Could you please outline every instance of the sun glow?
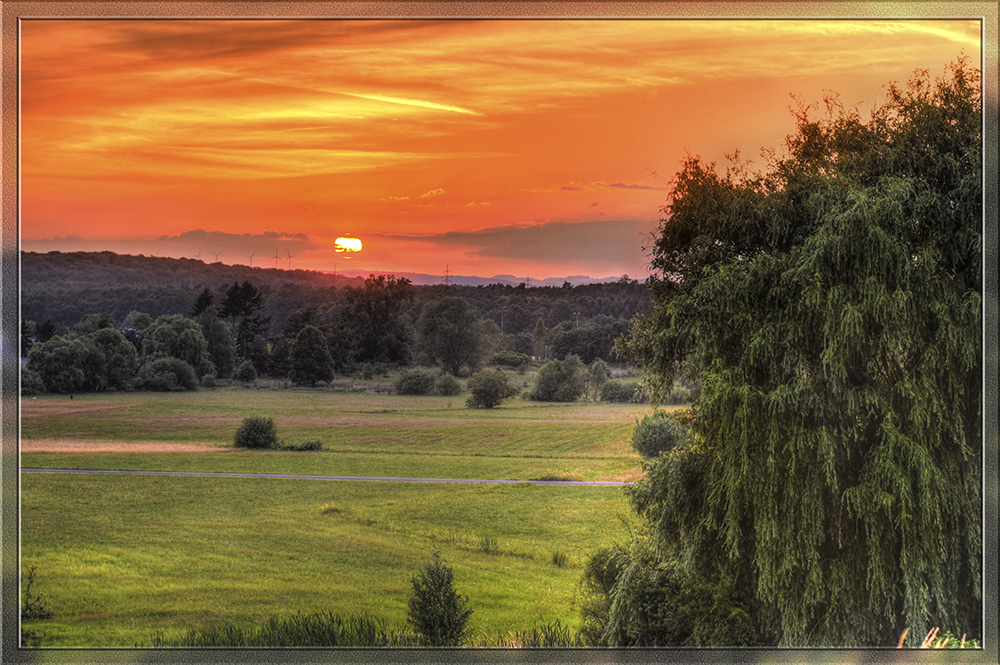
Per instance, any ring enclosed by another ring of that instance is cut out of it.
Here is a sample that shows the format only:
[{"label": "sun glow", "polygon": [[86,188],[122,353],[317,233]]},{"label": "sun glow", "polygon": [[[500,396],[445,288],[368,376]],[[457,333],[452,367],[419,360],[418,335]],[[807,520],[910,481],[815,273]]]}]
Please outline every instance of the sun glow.
[{"label": "sun glow", "polygon": [[335,251],[339,253],[342,252],[358,252],[362,250],[362,244],[361,239],[349,237],[341,237],[336,239],[335,244]]}]

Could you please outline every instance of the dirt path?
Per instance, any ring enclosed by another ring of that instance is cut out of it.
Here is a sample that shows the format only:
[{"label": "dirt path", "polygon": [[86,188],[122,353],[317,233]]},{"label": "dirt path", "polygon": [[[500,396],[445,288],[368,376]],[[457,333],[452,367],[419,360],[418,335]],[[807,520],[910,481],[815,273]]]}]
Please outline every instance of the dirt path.
[{"label": "dirt path", "polygon": [[42,439],[21,439],[20,444],[21,453],[152,453],[175,452],[226,452],[234,449],[201,444],[168,443],[160,442],[141,442],[127,443],[111,441],[86,441]]}]

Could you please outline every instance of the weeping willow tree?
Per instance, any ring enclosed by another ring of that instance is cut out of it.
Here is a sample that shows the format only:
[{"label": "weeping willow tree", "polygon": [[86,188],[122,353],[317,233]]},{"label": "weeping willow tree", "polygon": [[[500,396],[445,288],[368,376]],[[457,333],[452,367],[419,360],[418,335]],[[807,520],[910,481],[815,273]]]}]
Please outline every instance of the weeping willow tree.
[{"label": "weeping willow tree", "polygon": [[[651,254],[655,309],[618,342],[618,351],[644,364],[647,385],[655,399],[666,395],[675,377],[701,378],[702,392],[691,414],[692,442],[655,459],[632,492],[632,505],[650,524],[659,558],[691,585],[708,580],[736,592],[755,622],[759,643],[789,646],[890,646],[907,627],[915,637],[935,626],[976,635],[981,629],[982,414],[981,275],[982,166],[980,74],[961,58],[936,80],[919,70],[906,86],[889,85],[884,100],[866,119],[829,97],[825,115],[815,120],[816,107],[798,107],[796,129],[781,156],[769,156],[767,173],[753,173],[736,158],[725,174],[690,157],[676,177]],[[628,617],[611,616],[610,625],[628,624]],[[631,606],[619,596],[611,608]],[[611,595],[628,593],[622,583]]]}]

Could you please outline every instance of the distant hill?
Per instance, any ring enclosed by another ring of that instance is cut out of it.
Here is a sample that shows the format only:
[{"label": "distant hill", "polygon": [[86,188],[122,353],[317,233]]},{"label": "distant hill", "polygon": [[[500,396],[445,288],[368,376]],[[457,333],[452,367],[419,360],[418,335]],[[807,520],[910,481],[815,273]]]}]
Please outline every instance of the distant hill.
[{"label": "distant hill", "polygon": [[[362,287],[369,272],[332,273],[320,271],[292,270],[204,262],[199,259],[120,255],[110,252],[21,252],[21,315],[24,320],[39,323],[47,320],[70,328],[87,314],[104,313],[121,322],[132,312],[143,312],[155,318],[165,314],[188,314],[202,289],[208,288],[214,295],[218,307],[229,287],[248,280],[263,293],[264,316],[271,318],[266,335],[279,334],[291,314],[302,307],[320,307],[337,302],[346,286]],[[609,279],[603,281],[582,277],[530,281],[505,274],[489,278],[449,276],[450,285],[444,285],[444,277],[409,273],[391,273],[411,280],[415,286],[415,297],[406,314],[415,322],[425,301],[452,295],[463,297],[509,334],[531,333],[541,318],[548,328],[565,321],[607,324],[652,311],[652,297],[646,285],[635,280]]]},{"label": "distant hill", "polygon": [[285,284],[299,284],[324,287],[362,286],[365,278],[307,270],[289,270],[218,263],[207,263],[199,259],[158,257],[139,255],[121,255],[110,252],[57,252],[39,253],[21,251],[21,292],[29,292],[122,286],[136,287],[149,286],[217,289],[221,286],[248,280],[259,286],[278,287]]},{"label": "distant hill", "polygon": [[[514,286],[525,283],[533,287],[561,287],[567,282],[574,286],[614,282],[619,280],[620,276],[597,278],[577,275],[557,278],[536,279],[529,276],[523,277],[504,274],[487,277],[452,275],[448,276],[448,283],[465,286],[478,286],[494,284],[500,284]],[[404,277],[410,280],[414,285],[437,285],[445,283],[445,277],[440,275],[432,275],[417,273],[392,273],[399,277]],[[342,273],[349,276],[368,277],[369,271],[349,270]]]}]

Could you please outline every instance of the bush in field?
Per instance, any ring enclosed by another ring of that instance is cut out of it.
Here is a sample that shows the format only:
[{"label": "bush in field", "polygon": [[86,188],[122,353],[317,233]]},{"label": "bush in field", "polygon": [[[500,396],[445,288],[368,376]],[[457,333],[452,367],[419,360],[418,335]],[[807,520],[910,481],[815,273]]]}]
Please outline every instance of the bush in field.
[{"label": "bush in field", "polygon": [[472,394],[467,400],[466,405],[470,408],[493,408],[506,399],[518,394],[517,389],[509,383],[508,376],[500,371],[486,371],[475,372],[469,379],[467,385]]},{"label": "bush in field", "polygon": [[174,357],[163,357],[146,363],[140,368],[137,378],[138,387],[145,390],[166,392],[171,391],[194,390],[198,388],[199,382],[194,369],[186,362]]},{"label": "bush in field", "polygon": [[434,388],[436,393],[442,396],[455,396],[461,394],[462,387],[459,381],[451,374],[442,374],[435,382]]},{"label": "bush in field", "polygon": [[394,383],[397,393],[407,395],[425,395],[430,393],[434,388],[436,378],[436,373],[427,369],[418,368],[414,369],[405,370],[399,375]]},{"label": "bush in field", "polygon": [[273,418],[268,418],[257,416],[246,417],[235,433],[234,442],[235,447],[258,449],[276,448],[278,444],[277,432]]},{"label": "bush in field", "polygon": [[510,351],[499,351],[488,358],[488,365],[496,365],[512,367],[522,372],[531,364],[531,358],[527,354]]},{"label": "bush in field", "polygon": [[600,398],[602,402],[613,403],[645,403],[649,397],[645,395],[637,381],[625,381],[617,379],[612,379],[602,385],[600,391]]},{"label": "bush in field", "polygon": [[253,364],[250,360],[246,360],[236,369],[235,378],[239,381],[245,383],[253,383],[258,378],[257,372]]},{"label": "bush in field", "polygon": [[577,401],[584,392],[586,383],[586,369],[578,356],[571,354],[563,360],[553,360],[543,365],[539,371],[534,388],[531,392],[531,399],[537,401],[562,402],[570,402]]},{"label": "bush in field", "polygon": [[39,374],[32,370],[21,367],[21,385],[20,390],[22,396],[31,396],[44,394],[46,390],[44,382]]},{"label": "bush in field", "polygon": [[679,421],[678,417],[661,410],[657,410],[651,415],[646,416],[638,422],[633,432],[632,447],[644,457],[648,459],[656,457],[662,452],[668,451],[687,441],[690,435],[687,427]]},{"label": "bush in field", "polygon": [[687,387],[677,384],[672,387],[667,398],[667,403],[671,405],[676,405],[685,404],[691,401],[692,393]]},{"label": "bush in field", "polygon": [[409,598],[409,611],[408,620],[427,646],[460,646],[468,635],[467,623],[474,610],[468,607],[468,599],[458,595],[453,585],[454,571],[441,559],[439,551],[435,550],[428,565],[412,579],[413,589]]}]

